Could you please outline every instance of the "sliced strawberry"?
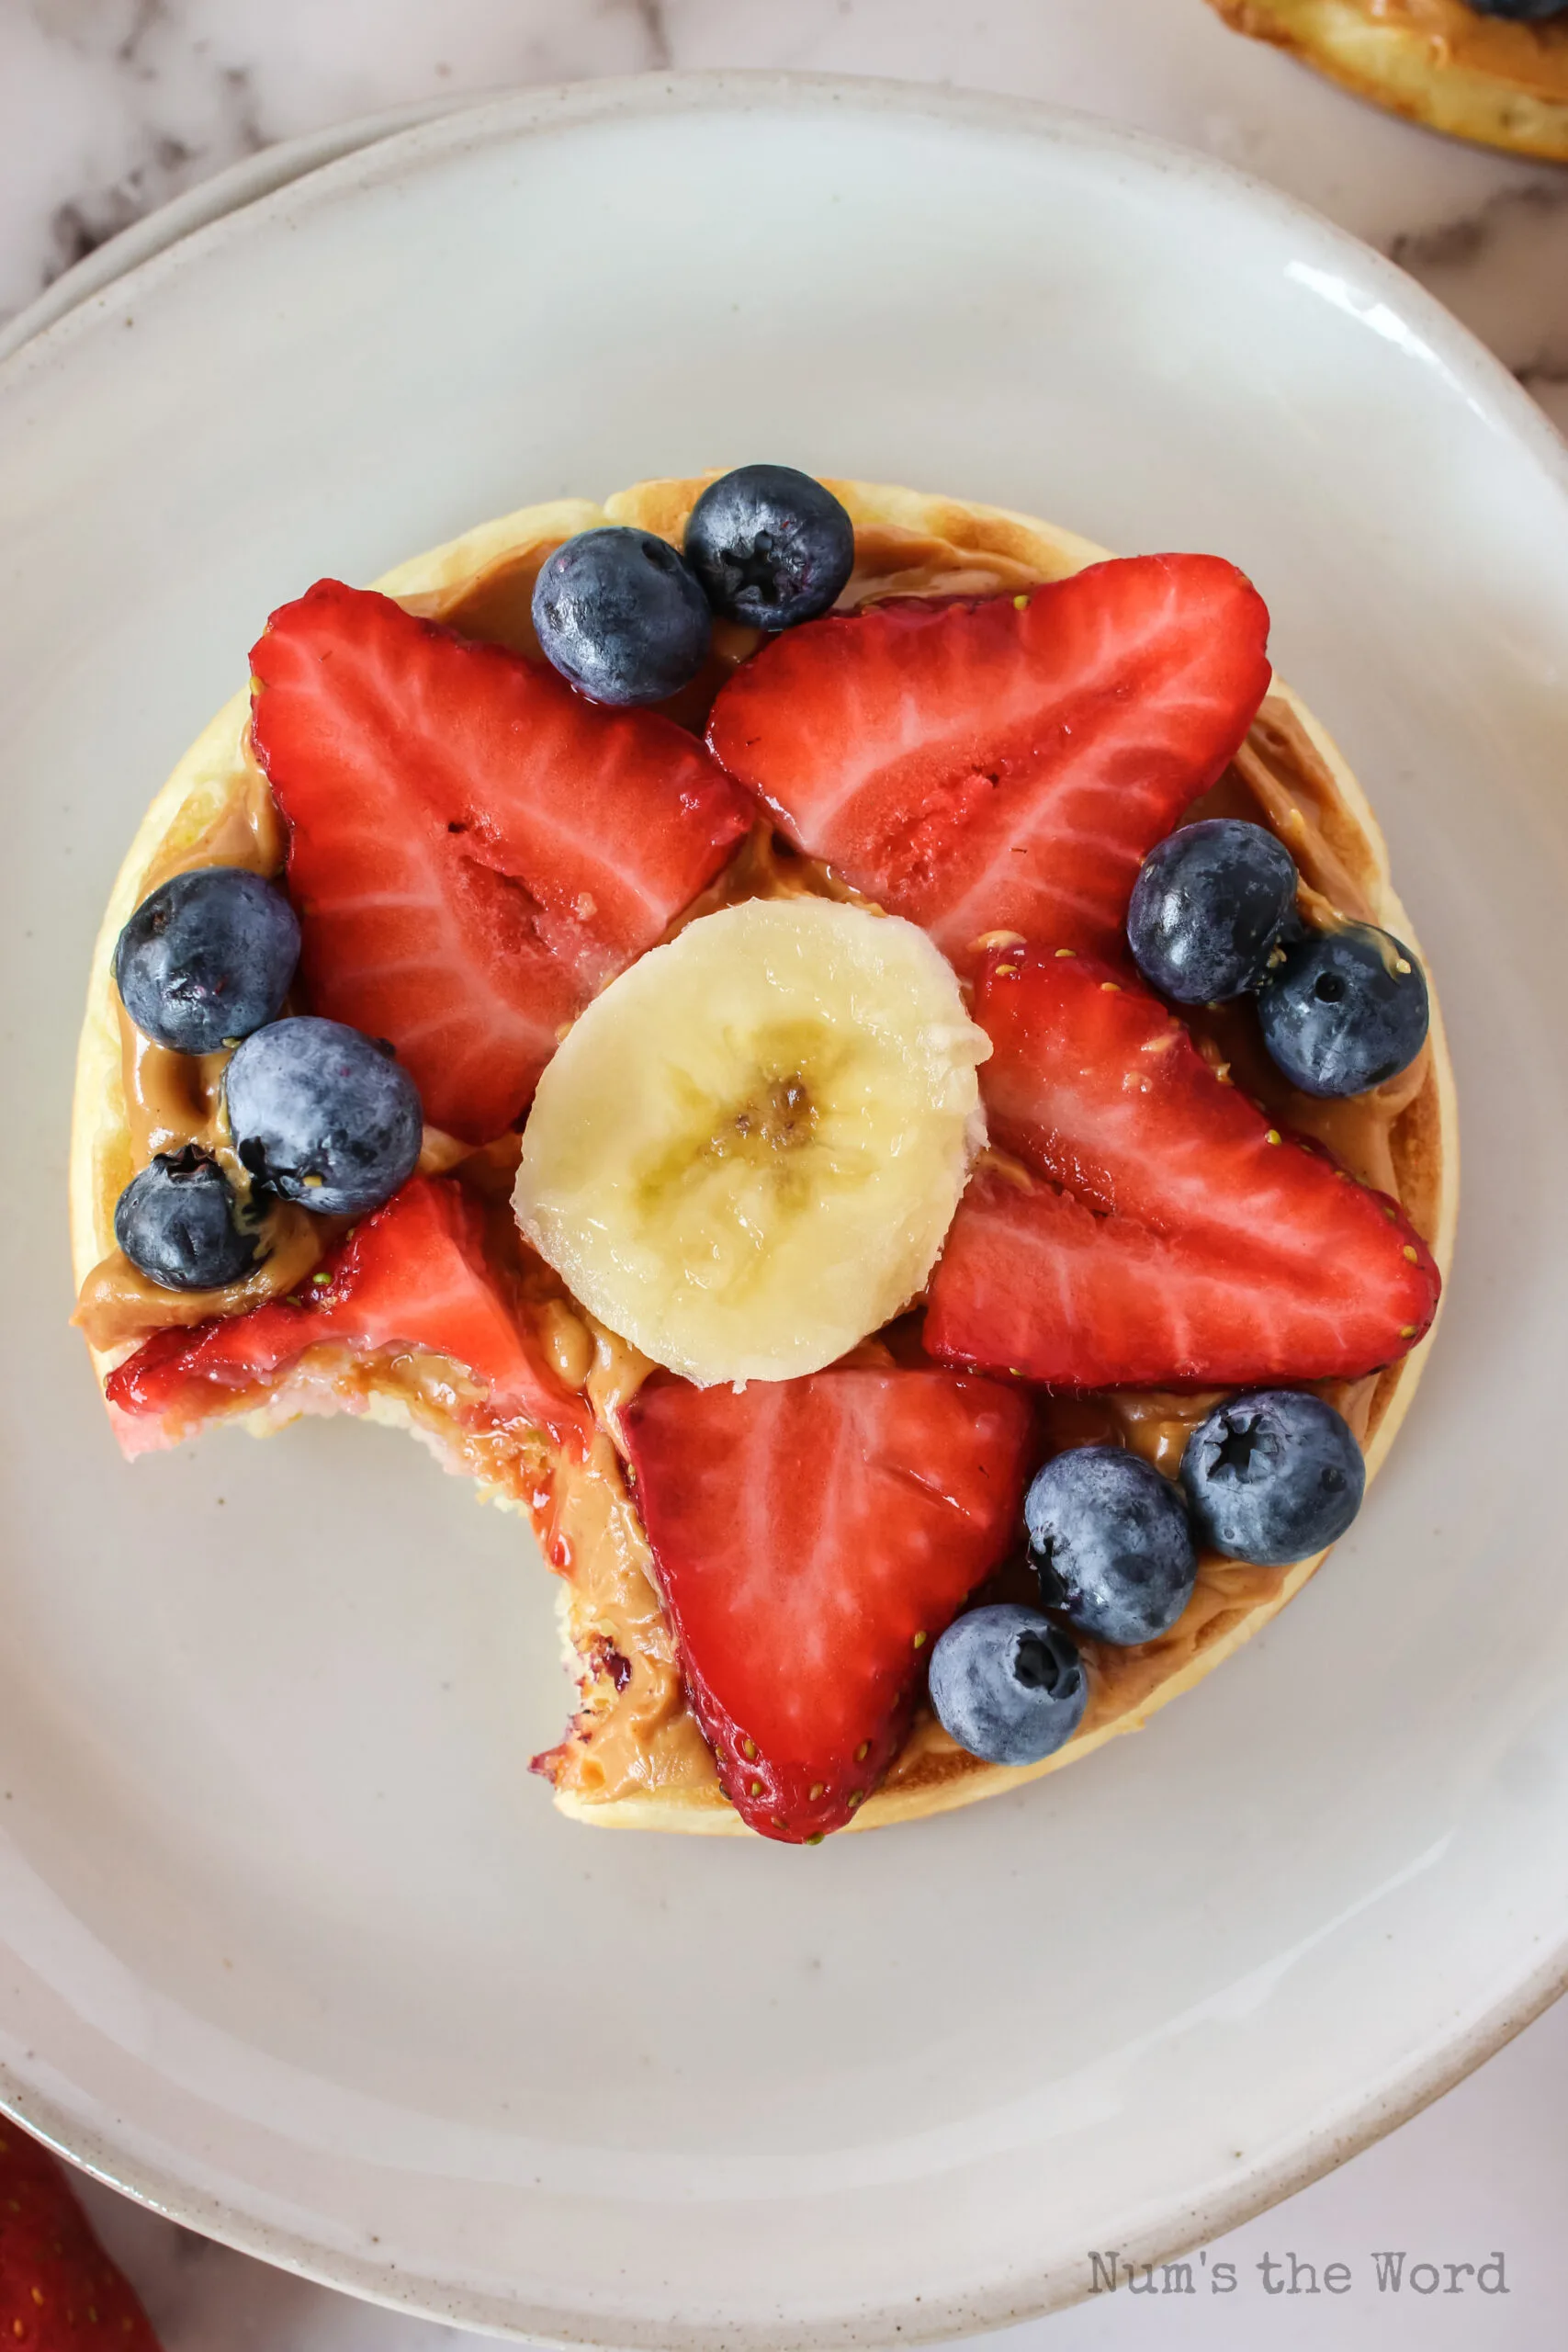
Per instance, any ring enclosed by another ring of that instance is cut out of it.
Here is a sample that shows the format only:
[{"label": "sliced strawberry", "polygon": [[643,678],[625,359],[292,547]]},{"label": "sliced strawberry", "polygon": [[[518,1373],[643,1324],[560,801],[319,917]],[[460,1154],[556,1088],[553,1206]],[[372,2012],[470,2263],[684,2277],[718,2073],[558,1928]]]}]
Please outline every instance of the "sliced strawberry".
[{"label": "sliced strawberry", "polygon": [[602,709],[579,697],[554,671],[412,617],[389,598],[325,580],[276,614],[253,653],[254,746],[290,829],[288,887],[303,922],[303,971],[313,1010],[390,1040],[418,1084],[430,1122],[470,1142],[488,1141],[517,1120],[565,1023],[650,944],[716,872],[750,822],[749,806],[688,733],[658,715]]},{"label": "sliced strawberry", "polygon": [[1002,928],[1111,956],[1124,954],[1122,929],[1140,860],[1222,772],[1243,739],[1269,682],[1267,608],[1243,574],[1217,557],[1172,555],[1105,562],[1023,597],[939,604],[901,601],[805,625],[764,646],[719,692],[709,725],[708,742],[726,767],[764,802],[791,840],[890,910],[920,922],[955,960],[983,933]]},{"label": "sliced strawberry", "polygon": [[1432,1323],[1440,1285],[1435,1262],[1393,1201],[1356,1182],[1322,1153],[1280,1134],[1247,1097],[1214,1075],[1184,1029],[1152,995],[1084,959],[1035,950],[1002,949],[984,958],[974,1011],[994,1043],[980,1074],[992,1140],[1047,1182],[982,1172],[964,1195],[931,1287],[924,1341],[933,1354],[1069,1388],[1357,1377],[1402,1356]]},{"label": "sliced strawberry", "polygon": [[673,1380],[645,1388],[625,1416],[638,1505],[654,1551],[663,1599],[677,1634],[690,1704],[716,1757],[721,1784],[750,1826],[769,1837],[797,1843],[843,1826],[898,1751],[931,1643],[1014,1542],[1028,1461],[1031,1407],[1018,1390],[931,1370],[841,1369],[789,1381],[701,1390]]},{"label": "sliced strawberry", "polygon": [[114,2347],[114,2352],[160,2352],[156,2337],[131,2287],[103,2250],[69,2187],[67,2174],[51,2154],[18,2126],[0,2115],[0,2344],[9,2352],[85,2352],[88,2346]]},{"label": "sliced strawberry", "polygon": [[487,1389],[483,1420],[526,1420],[581,1454],[592,1429],[587,1408],[557,1381],[525,1317],[515,1311],[484,1253],[482,1210],[452,1180],[415,1177],[381,1209],[355,1227],[298,1291],[236,1317],[157,1332],[109,1375],[105,1391],[112,1410],[156,1429],[152,1442],[175,1442],[199,1420],[270,1389],[313,1345],[334,1340],[364,1351],[407,1349],[450,1357]]}]

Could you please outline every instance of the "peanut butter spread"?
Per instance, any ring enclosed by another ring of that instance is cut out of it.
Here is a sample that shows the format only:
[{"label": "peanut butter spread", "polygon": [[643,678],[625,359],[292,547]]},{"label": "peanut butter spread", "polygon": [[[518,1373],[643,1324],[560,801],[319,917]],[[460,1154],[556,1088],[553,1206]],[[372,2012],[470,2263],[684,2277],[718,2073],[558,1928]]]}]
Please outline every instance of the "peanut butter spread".
[{"label": "peanut butter spread", "polygon": [[1568,22],[1550,20],[1533,23],[1484,15],[1461,0],[1363,0],[1365,14],[1373,24],[1406,29],[1425,39],[1436,65],[1469,67],[1531,94],[1568,96]]},{"label": "peanut butter spread", "polygon": [[[1568,23],[1554,19],[1534,22],[1486,16],[1461,0],[1337,0],[1342,13],[1359,17],[1369,27],[1415,37],[1425,45],[1430,65],[1438,71],[1459,68],[1509,85],[1526,96],[1568,99]],[[1279,39],[1278,25],[1290,19],[1290,10],[1281,12],[1275,0],[1215,0],[1215,4],[1238,30],[1267,40]]]},{"label": "peanut butter spread", "polygon": [[[102,1261],[84,1284],[74,1318],[95,1348],[109,1351],[169,1325],[192,1326],[216,1315],[236,1314],[288,1291],[315,1266],[330,1241],[332,1227],[288,1204],[277,1203],[257,1225],[258,1265],[243,1282],[216,1291],[173,1292],[152,1283],[117,1250]],[[139,1170],[156,1155],[193,1143],[219,1159],[241,1200],[249,1198],[251,1178],[233,1150],[222,1109],[221,1079],[227,1054],[188,1057],[157,1045],[136,1030],[117,999],[123,1084],[132,1164]],[[214,865],[236,866],[269,878],[281,870],[287,852],[285,830],[265,779],[247,752],[240,773],[193,836],[167,841],[146,876],[143,897],[179,873]]]},{"label": "peanut butter spread", "polygon": [[[594,1430],[583,1459],[551,1451],[536,1432],[486,1418],[482,1396],[458,1365],[406,1351],[355,1361],[340,1346],[313,1348],[275,1391],[224,1399],[257,1408],[268,1423],[308,1409],[382,1410],[405,1419],[496,1498],[526,1510],[561,1584],[568,1652],[581,1689],[578,1713],[562,1744],[537,1761],[559,1788],[592,1804],[654,1790],[717,1796],[713,1757],[685,1704],[673,1642],[625,1465],[620,1416],[652,1367],[634,1348],[588,1317],[498,1216],[491,1228],[563,1386],[591,1405]],[[1314,918],[1372,916],[1373,853],[1292,705],[1270,695],[1235,763],[1193,814],[1235,814],[1266,823],[1292,850]],[[1190,1025],[1210,1064],[1291,1127],[1319,1138],[1357,1178],[1399,1196],[1416,1228],[1429,1234],[1437,1212],[1400,1175],[1425,1163],[1400,1141],[1436,1115],[1427,1052],[1400,1079],[1365,1098],[1314,1102],[1286,1085],[1239,1007],[1200,1009]],[[95,1346],[113,1350],[160,1327],[238,1312],[294,1288],[333,1239],[335,1227],[299,1210],[276,1210],[265,1237],[268,1253],[248,1279],[220,1293],[177,1295],[146,1283],[117,1251],[86,1278],[76,1314]],[[1203,1562],[1191,1604],[1169,1635],[1134,1650],[1086,1644],[1092,1695],[1083,1736],[1132,1706],[1280,1587],[1285,1572],[1213,1557]],[[250,1181],[235,1159],[221,1115],[221,1054],[198,1062],[164,1052],[139,1035],[121,1013],[123,1076],[134,1166],[192,1140],[216,1154],[243,1189]],[[896,594],[990,594],[1039,583],[1042,569],[989,550],[982,558],[940,538],[881,525],[857,528],[855,571],[842,602],[854,606]],[[231,863],[268,876],[280,871],[287,843],[268,787],[249,754],[190,836],[165,842],[144,889],[192,866]],[[1223,1392],[1201,1395],[1113,1394],[1043,1401],[1053,1444],[1120,1441],[1171,1473],[1190,1433]],[[453,595],[406,600],[446,624],[538,658],[528,609],[535,577],[554,539],[514,555]],[[671,926],[749,897],[856,895],[827,868],[797,854],[761,821],[716,882]],[[427,1133],[424,1167],[448,1170],[493,1204],[516,1150],[515,1136],[471,1156],[448,1138]],[[719,628],[707,671],[674,715],[698,728],[719,684],[757,642],[750,631]],[[895,1789],[956,1749],[925,1710],[887,1779]],[[1364,1436],[1394,1373],[1323,1389]],[[1415,12],[1468,17],[1447,0],[1382,0]],[[686,503],[670,528],[645,500],[635,519],[678,540]]]}]

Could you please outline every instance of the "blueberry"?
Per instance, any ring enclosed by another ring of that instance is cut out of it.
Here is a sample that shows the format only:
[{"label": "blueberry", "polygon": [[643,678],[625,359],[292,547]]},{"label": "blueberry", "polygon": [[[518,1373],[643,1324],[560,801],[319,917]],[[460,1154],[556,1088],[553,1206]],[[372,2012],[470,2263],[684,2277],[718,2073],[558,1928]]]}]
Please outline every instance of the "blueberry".
[{"label": "blueberry", "polygon": [[1311,1392],[1280,1389],[1246,1392],[1215,1409],[1190,1437],[1180,1470],[1199,1539],[1218,1552],[1264,1566],[1287,1565],[1321,1551],[1343,1534],[1357,1516],[1365,1488],[1365,1467],[1359,1446],[1341,1414]]},{"label": "blueberry", "polygon": [[1118,1447],[1094,1444],[1058,1454],[1037,1473],[1027,1493],[1024,1510],[1031,1561],[1039,1574],[1043,1606],[1066,1618],[1077,1629],[1120,1647],[1153,1640],[1174,1625],[1191,1596],[1197,1560],[1180,1490],[1140,1456]]},{"label": "blueberry", "polygon": [[191,1145],[175,1154],[158,1156],[134,1177],[119,1196],[113,1223],[118,1245],[137,1270],[160,1287],[180,1291],[213,1289],[243,1278],[254,1263],[256,1241],[237,1226],[235,1195],[218,1163]]},{"label": "blueberry", "polygon": [[159,1045],[189,1056],[213,1052],[276,1019],[292,978],[301,947],[299,923],[286,898],[271,884],[242,867],[212,866],[177,875],[149,894],[123,929],[115,951],[115,978],[127,1012],[139,1031]]},{"label": "blueberry", "polygon": [[400,1188],[412,1171],[422,1147],[423,1114],[413,1081],[383,1047],[355,1029],[326,1019],[304,1015],[273,1023],[243,1042],[224,1073],[228,1117],[239,1157],[258,1184],[323,1215],[357,1216],[377,1207]]},{"label": "blueberry", "polygon": [[691,682],[707,658],[712,619],[702,587],[681,556],[664,540],[635,528],[605,526],[580,534],[556,549],[537,573],[531,611],[541,649],[553,666],[587,696],[604,705],[631,706],[660,702]]},{"label": "blueberry", "polygon": [[1071,1638],[1038,1611],[1012,1603],[981,1608],[956,1619],[934,1645],[930,1668],[931,1697],[939,1719],[951,1736],[970,1753],[998,1765],[1021,1766],[1038,1762],[1063,1746],[1077,1728],[1087,1706],[1088,1682],[1079,1654]]},{"label": "blueberry", "polygon": [[854,562],[854,529],[845,508],[819,481],[792,468],[760,463],[735,469],[713,483],[699,497],[688,521],[684,551],[714,609],[727,618],[770,631],[790,627],[828,611],[851,577]]},{"label": "blueberry", "polygon": [[1568,0],[1470,0],[1470,4],[1477,12],[1485,16],[1524,22],[1544,22],[1568,10]]},{"label": "blueberry", "polygon": [[1428,1035],[1429,1001],[1424,973],[1409,949],[1383,930],[1363,923],[1347,923],[1330,930],[1311,932],[1289,945],[1258,997],[1264,1045],[1277,1066],[1294,1085],[1315,1097],[1346,1097],[1372,1089],[1406,1069]]},{"label": "blueberry", "polygon": [[1297,879],[1294,863],[1280,842],[1262,827],[1233,820],[1212,820],[1187,826],[1161,841],[1144,861],[1132,894],[1127,922],[1127,937],[1139,969],[1153,987],[1178,1002],[1195,1003],[1226,1001],[1259,986],[1293,903]]}]

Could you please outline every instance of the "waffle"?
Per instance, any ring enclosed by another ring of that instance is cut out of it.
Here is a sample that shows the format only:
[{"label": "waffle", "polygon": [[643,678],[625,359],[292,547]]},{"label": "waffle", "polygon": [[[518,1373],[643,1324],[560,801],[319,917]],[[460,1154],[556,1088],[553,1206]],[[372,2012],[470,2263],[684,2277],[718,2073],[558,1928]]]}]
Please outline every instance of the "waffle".
[{"label": "waffle", "polygon": [[1539,22],[1513,21],[1482,15],[1461,0],[1210,0],[1233,28],[1287,50],[1359,96],[1447,134],[1549,160],[1568,162],[1568,15]]},{"label": "waffle", "polygon": [[[491,1499],[526,1512],[560,1577],[561,1626],[580,1703],[565,1739],[540,1761],[563,1813],[597,1826],[742,1834],[686,1702],[646,1538],[622,1471],[617,1413],[649,1366],[558,1295],[538,1303],[555,1363],[592,1401],[598,1430],[584,1464],[554,1456],[536,1433],[511,1461],[479,1453],[443,1408],[440,1380],[420,1386],[373,1365],[309,1364],[240,1419],[267,1435],[301,1411],[344,1407],[409,1428]],[[249,692],[241,691],[192,746],[146,814],[116,881],[95,952],[78,1061],[71,1172],[72,1243],[79,1285],[114,1251],[114,1204],[139,1163],[123,1025],[110,966],[118,931],[152,886],[185,863],[216,862],[237,827],[254,842],[271,820],[269,795],[247,750]],[[1320,1565],[1322,1555],[1281,1569],[1208,1557],[1184,1616],[1162,1639],[1125,1651],[1085,1642],[1093,1697],[1077,1736],[1041,1765],[1019,1770],[991,1766],[960,1749],[922,1710],[883,1785],[854,1817],[857,1830],[966,1804],[1079,1758],[1193,1686],[1287,1604]],[[1331,741],[1289,689],[1275,680],[1245,747],[1201,808],[1267,823],[1291,848],[1305,884],[1343,913],[1376,922],[1417,944],[1390,879],[1385,845],[1363,793]],[[832,481],[856,528],[856,568],[842,601],[851,605],[895,594],[996,594],[1066,576],[1105,552],[1074,535],[1014,513],[886,486]],[[705,478],[642,483],[597,505],[575,499],[525,509],[404,564],[377,584],[418,614],[536,657],[529,607],[537,568],[562,538],[605,522],[636,524],[678,543]],[[1453,1077],[1435,998],[1430,1042],[1408,1073],[1355,1104],[1315,1102],[1280,1088],[1279,1114],[1331,1147],[1350,1171],[1396,1196],[1448,1274],[1458,1197]],[[1121,1395],[1051,1405],[1072,1418],[1061,1442],[1118,1436],[1166,1464],[1213,1398]],[[1431,1336],[1383,1374],[1326,1390],[1361,1436],[1371,1476],[1385,1459],[1426,1362]],[[765,838],[753,837],[717,894],[766,895],[776,884]],[[93,1351],[100,1380],[135,1342],[124,1339]],[[787,887],[803,886],[796,859]]]}]

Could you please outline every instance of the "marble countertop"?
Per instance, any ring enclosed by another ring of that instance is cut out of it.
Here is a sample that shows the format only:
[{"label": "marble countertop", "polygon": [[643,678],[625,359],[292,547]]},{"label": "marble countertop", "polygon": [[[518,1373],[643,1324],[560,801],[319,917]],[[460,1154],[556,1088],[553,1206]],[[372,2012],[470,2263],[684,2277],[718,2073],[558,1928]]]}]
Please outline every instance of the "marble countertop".
[{"label": "marble countertop", "polygon": [[[0,320],[28,303],[60,273],[151,209],[268,143],[410,101],[660,67],[758,66],[886,75],[1030,94],[1127,121],[1221,156],[1290,191],[1390,254],[1450,305],[1568,430],[1568,174],[1461,147],[1363,107],[1270,50],[1232,37],[1200,0],[10,0],[0,11]],[[1568,2004],[1434,2109],[1314,2188],[1208,2252],[1238,2266],[1235,2294],[1134,2302],[1121,2293],[997,2340],[1053,2352],[1139,2345],[1479,2347],[1538,2348],[1561,2337],[1556,2251],[1568,2194]],[[171,2352],[431,2352],[455,2333],[348,2301],[208,2244],[89,2185],[87,2199],[107,2240],[141,2286]],[[1402,2246],[1442,2263],[1506,2253],[1506,2294],[1427,2300],[1376,2290],[1371,2251]],[[1355,2282],[1340,2300],[1266,2293],[1259,2258],[1292,2252],[1320,2267],[1344,2258]]]},{"label": "marble countertop", "polygon": [[12,0],[0,13],[0,317],[29,301],[51,277],[153,207],[265,144],[410,100],[660,67],[757,66],[896,76],[1033,95],[1135,124],[1226,158],[1300,197],[1408,267],[1486,341],[1562,423],[1568,423],[1568,173],[1450,143],[1358,104],[1276,51],[1232,36],[1199,0]]}]

